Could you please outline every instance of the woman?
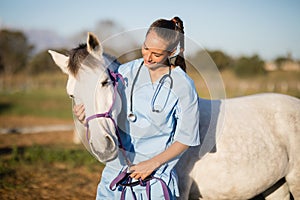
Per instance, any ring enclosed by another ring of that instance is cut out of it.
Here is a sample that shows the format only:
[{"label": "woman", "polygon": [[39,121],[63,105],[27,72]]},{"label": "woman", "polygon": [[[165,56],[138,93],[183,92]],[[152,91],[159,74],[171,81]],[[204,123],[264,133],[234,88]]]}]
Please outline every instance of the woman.
[{"label": "woman", "polygon": [[[152,24],[148,30],[142,48],[142,52],[143,58],[129,62],[120,66],[118,70],[127,82],[122,88],[125,105],[123,105],[123,110],[129,118],[119,117],[118,122],[119,129],[122,133],[121,137],[123,145],[127,152],[127,156],[133,165],[130,168],[130,177],[134,180],[145,180],[150,174],[158,178],[164,182],[168,187],[168,194],[171,199],[175,199],[179,195],[174,167],[182,154],[190,146],[195,146],[200,144],[199,133],[199,118],[198,97],[193,82],[185,72],[185,62],[183,57],[184,45],[184,36],[183,23],[180,18],[176,17],[170,20],[160,19]],[[98,186],[97,199],[120,199],[124,187],[120,187],[113,191],[108,187],[115,177],[127,167],[121,154],[119,158],[107,163]],[[126,193],[125,199],[147,199],[147,192],[144,185],[138,185],[131,188],[131,191]],[[151,182],[151,199],[164,199],[164,194],[160,181],[153,179]],[[84,109],[83,105],[74,107],[75,115],[82,121],[84,121]]]}]

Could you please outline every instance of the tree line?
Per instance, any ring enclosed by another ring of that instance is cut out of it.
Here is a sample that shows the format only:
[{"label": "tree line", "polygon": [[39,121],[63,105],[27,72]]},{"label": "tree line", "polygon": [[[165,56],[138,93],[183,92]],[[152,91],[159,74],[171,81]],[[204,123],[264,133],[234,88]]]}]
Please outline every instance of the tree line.
[{"label": "tree line", "polygon": [[[20,73],[24,73],[27,75],[35,75],[39,74],[59,71],[46,50],[40,52],[34,55],[32,53],[34,46],[28,42],[28,40],[23,32],[19,31],[7,30],[0,30],[0,74],[5,76],[9,75],[9,76]],[[227,70],[232,70],[239,76],[250,76],[263,75],[267,73],[264,67],[265,61],[258,55],[246,56],[242,56],[238,58],[234,58],[219,50],[210,51],[210,50],[206,52],[210,55],[210,56],[220,71]],[[275,63],[279,65],[283,62],[291,58],[285,57],[280,57],[275,60]],[[200,51],[194,55],[189,59],[193,59],[196,62],[202,62],[198,59]],[[68,51],[65,49],[57,49],[56,50],[64,53]],[[137,57],[141,55],[137,52]],[[121,60],[124,62],[125,60]]]}]

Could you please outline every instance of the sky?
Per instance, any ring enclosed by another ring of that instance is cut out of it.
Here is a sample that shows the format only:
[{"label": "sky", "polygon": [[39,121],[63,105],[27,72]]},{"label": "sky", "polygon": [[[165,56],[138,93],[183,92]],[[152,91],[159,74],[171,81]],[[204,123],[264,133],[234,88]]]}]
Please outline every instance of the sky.
[{"label": "sky", "polygon": [[300,60],[300,0],[222,0],[174,0],[170,1],[156,0],[147,1],[135,0],[122,1],[110,0],[34,0],[0,0],[0,27],[10,27],[24,29],[38,29],[54,31],[63,36],[67,37],[84,30],[92,30],[99,21],[108,19],[113,20],[125,28],[125,30],[132,30],[142,28],[147,28],[151,23],[157,19],[162,18],[170,19],[175,16],[179,16],[184,22],[186,36],[200,45],[209,50],[214,50],[219,49],[232,56],[239,56],[243,55],[250,56],[257,54],[266,60],[271,60],[281,56],[286,56],[290,54],[292,58]]}]

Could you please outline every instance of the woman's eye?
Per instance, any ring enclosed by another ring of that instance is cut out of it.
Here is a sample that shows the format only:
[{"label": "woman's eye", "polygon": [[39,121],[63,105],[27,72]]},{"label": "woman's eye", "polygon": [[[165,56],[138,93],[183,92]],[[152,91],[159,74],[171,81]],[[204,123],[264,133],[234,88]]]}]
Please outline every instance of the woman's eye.
[{"label": "woman's eye", "polygon": [[145,50],[149,50],[149,49],[144,43],[143,48]]}]

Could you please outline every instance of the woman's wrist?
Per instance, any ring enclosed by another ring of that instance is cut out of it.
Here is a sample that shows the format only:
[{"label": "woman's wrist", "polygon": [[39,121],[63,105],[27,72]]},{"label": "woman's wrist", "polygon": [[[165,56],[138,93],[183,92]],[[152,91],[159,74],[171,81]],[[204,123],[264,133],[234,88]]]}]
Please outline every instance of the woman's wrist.
[{"label": "woman's wrist", "polygon": [[160,156],[157,156],[153,158],[152,157],[151,161],[153,164],[155,168],[155,170],[161,167],[162,164],[163,166],[164,162],[161,161],[159,157]]}]

